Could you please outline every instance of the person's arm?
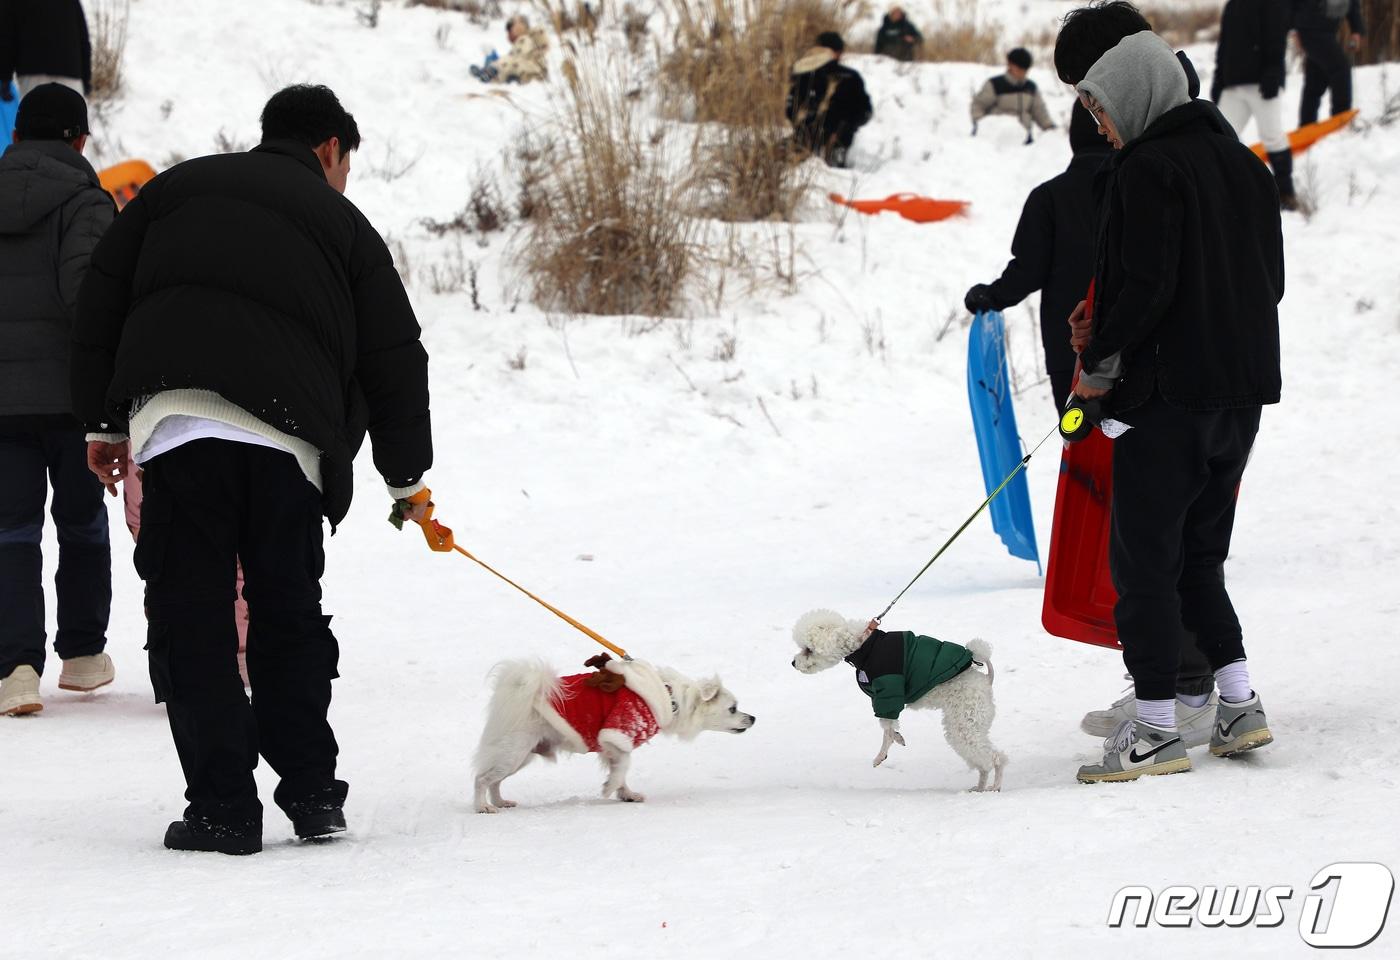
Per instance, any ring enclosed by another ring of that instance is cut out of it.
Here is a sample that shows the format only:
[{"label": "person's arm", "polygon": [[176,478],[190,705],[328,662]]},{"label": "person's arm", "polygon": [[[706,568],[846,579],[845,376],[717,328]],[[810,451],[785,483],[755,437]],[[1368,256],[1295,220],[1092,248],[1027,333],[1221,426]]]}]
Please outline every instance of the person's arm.
[{"label": "person's arm", "polygon": [[971,118],[975,124],[992,110],[996,102],[996,95],[992,80],[988,79],[973,98],[970,107]]},{"label": "person's arm", "polygon": [[431,466],[433,457],[429,409],[428,356],[420,340],[420,328],[389,251],[368,221],[361,217],[351,281],[355,313],[357,354],[355,375],[368,407],[368,427],[374,463],[396,500],[405,498],[423,488],[423,475]]},{"label": "person's arm", "polygon": [[58,262],[58,285],[60,297],[71,320],[76,313],[79,291],[86,275],[93,253],[101,239],[113,222],[116,212],[114,202],[106,192],[95,187],[83,192],[70,201],[63,212]]},{"label": "person's arm", "polygon": [[1366,26],[1360,0],[1351,0],[1346,15],[1347,22],[1352,34],[1357,37],[1362,37],[1366,35]]},{"label": "person's arm", "polygon": [[71,390],[74,413],[90,432],[124,436],[128,424],[113,419],[106,407],[106,397],[115,369],[115,358],[129,310],[134,275],[149,222],[149,197],[159,188],[158,181],[153,181],[126,205],[97,244],[79,289],[71,343]]},{"label": "person's arm", "polygon": [[1115,354],[1130,352],[1153,332],[1175,295],[1180,255],[1182,204],[1179,195],[1168,187],[1168,172],[1153,161],[1136,158],[1120,167],[1119,212],[1124,221],[1119,249],[1107,251],[1109,256],[1116,259],[1125,279],[1110,313],[1096,321],[1093,337],[1080,356],[1085,372],[1092,374]]},{"label": "person's arm", "polygon": [[798,108],[799,92],[799,79],[795,74],[790,81],[788,92],[785,105],[785,115],[789,122],[795,122]]},{"label": "person's arm", "polygon": [[1276,98],[1284,83],[1286,49],[1289,19],[1287,10],[1282,3],[1268,3],[1261,6],[1260,39],[1260,94],[1266,101]]},{"label": "person's arm", "polygon": [[85,96],[91,96],[92,68],[92,52],[90,36],[85,16],[80,15],[79,20],[80,30],[81,64],[82,74],[81,78]]},{"label": "person's arm", "polygon": [[1042,94],[1037,87],[1032,100],[1032,120],[1043,130],[1054,129],[1056,125],[1050,115]]},{"label": "person's arm", "polygon": [[1049,191],[1042,185],[1032,191],[1026,200],[1011,246],[1013,257],[997,280],[988,286],[995,309],[1004,309],[1020,302],[1033,292],[1042,289],[1048,281],[1054,246],[1054,213]]},{"label": "person's arm", "polygon": [[[16,0],[0,0],[0,90],[8,101],[10,82],[13,76],[18,53],[19,33],[19,12]],[[8,143],[2,145],[7,147]]]}]

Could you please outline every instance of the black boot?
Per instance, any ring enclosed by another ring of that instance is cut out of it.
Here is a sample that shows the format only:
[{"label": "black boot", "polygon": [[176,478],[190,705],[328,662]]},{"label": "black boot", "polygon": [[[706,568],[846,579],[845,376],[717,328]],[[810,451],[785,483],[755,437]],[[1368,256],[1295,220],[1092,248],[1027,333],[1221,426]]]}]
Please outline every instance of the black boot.
[{"label": "black boot", "polygon": [[1293,161],[1291,150],[1285,150],[1268,153],[1268,159],[1276,180],[1280,197],[1280,206],[1282,210],[1293,211],[1300,209],[1292,178]]},{"label": "black boot", "polygon": [[163,843],[167,849],[184,851],[215,852],[231,855],[248,855],[261,852],[263,847],[260,825],[246,825],[242,827],[233,827],[196,820],[187,819],[170,823]]},{"label": "black boot", "polygon": [[304,840],[325,837],[346,831],[347,826],[342,807],[349,789],[347,783],[337,780],[330,786],[295,801],[279,803],[291,821],[297,837]]}]

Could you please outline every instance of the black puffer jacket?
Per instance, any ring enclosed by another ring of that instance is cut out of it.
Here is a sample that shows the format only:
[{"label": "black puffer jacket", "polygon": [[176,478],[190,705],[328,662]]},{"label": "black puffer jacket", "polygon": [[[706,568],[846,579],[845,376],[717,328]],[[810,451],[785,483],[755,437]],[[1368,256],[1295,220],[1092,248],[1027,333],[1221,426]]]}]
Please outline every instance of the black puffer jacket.
[{"label": "black puffer jacket", "polygon": [[1287,0],[1229,0],[1222,13],[1220,35],[1216,53],[1216,66],[1211,99],[1218,102],[1223,88],[1241,85],[1257,85],[1265,98],[1273,98],[1284,85],[1286,40],[1290,13]]},{"label": "black puffer jacket", "polygon": [[[1290,0],[1292,7],[1292,28],[1301,32],[1324,32],[1336,34],[1343,16],[1329,16],[1330,0]],[[1352,32],[1359,35],[1366,34],[1366,27],[1361,7],[1360,0],[1349,0],[1344,16]]]},{"label": "black puffer jacket", "polygon": [[43,74],[81,79],[86,93],[91,90],[91,47],[86,19],[80,0],[0,0],[0,85],[8,83],[12,76]]},{"label": "black puffer jacket", "polygon": [[211,389],[274,428],[309,442],[320,451],[325,512],[333,525],[343,518],[351,501],[351,464],[368,428],[377,469],[391,486],[410,486],[432,465],[426,359],[416,319],[384,241],[354,205],[330,187],[312,150],[295,143],[273,140],[248,153],[211,156],[182,163],[151,181],[123,210],[95,253],[81,296],[74,340],[73,385],[75,413],[92,427],[103,420],[122,430],[133,401],[175,388]]},{"label": "black puffer jacket", "polygon": [[88,161],[67,143],[56,141],[26,141],[11,145],[0,160],[0,418],[71,422],[71,401],[68,386],[69,346],[79,289],[94,249],[115,216],[115,207]]},{"label": "black puffer jacket", "polygon": [[886,14],[876,35],[874,51],[877,55],[885,55],[904,62],[912,61],[923,39],[921,34],[906,17],[896,21]]},{"label": "black puffer jacket", "polygon": [[1165,114],[1110,159],[1096,183],[1100,218],[1097,242],[1093,336],[1080,358],[1090,374],[1100,362],[1121,351],[1126,366],[1110,400],[1114,412],[1128,411],[1149,399],[1156,389],[1171,405],[1196,411],[1277,403],[1281,387],[1278,306],[1284,292],[1284,258],[1277,189],[1270,171],[1236,137],[1211,103],[1193,100]]}]

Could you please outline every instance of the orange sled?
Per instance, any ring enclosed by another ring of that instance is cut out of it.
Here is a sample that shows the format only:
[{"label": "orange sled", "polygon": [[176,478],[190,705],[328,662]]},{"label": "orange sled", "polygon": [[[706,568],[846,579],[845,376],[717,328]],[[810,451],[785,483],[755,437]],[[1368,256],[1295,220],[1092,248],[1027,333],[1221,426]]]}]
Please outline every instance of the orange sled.
[{"label": "orange sled", "polygon": [[956,200],[942,200],[906,193],[892,195],[882,200],[849,200],[833,192],[828,199],[866,214],[874,214],[884,211],[892,211],[913,222],[924,223],[940,221],[961,213],[969,206],[971,202]]},{"label": "orange sled", "polygon": [[[1359,109],[1352,109],[1321,121],[1301,127],[1289,133],[1288,138],[1292,154],[1302,153],[1320,139],[1332,133],[1347,127],[1359,113]],[[1262,160],[1267,160],[1267,153],[1262,143],[1256,143],[1250,148]]]},{"label": "orange sled", "polygon": [[143,185],[156,176],[156,171],[146,162],[139,159],[116,164],[99,172],[99,179],[102,187],[112,195],[119,210],[136,195]]}]

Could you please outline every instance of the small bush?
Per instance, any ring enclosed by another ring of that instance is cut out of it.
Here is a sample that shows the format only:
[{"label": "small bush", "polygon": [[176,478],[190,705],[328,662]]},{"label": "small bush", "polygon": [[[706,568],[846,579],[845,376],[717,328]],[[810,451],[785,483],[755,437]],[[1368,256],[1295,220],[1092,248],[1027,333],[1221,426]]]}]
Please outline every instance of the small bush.
[{"label": "small bush", "polygon": [[91,51],[91,79],[90,100],[104,100],[113,97],[121,91],[124,73],[124,59],[131,0],[101,0],[89,4],[91,11],[90,35]]},{"label": "small bush", "polygon": [[1181,0],[1175,0],[1168,4],[1144,7],[1143,14],[1152,25],[1155,32],[1161,35],[1174,46],[1183,46],[1197,42],[1213,41],[1218,36],[1222,4],[1216,3],[1185,2]]},{"label": "small bush", "polygon": [[811,167],[801,164],[789,131],[785,128],[725,126],[718,142],[710,144],[703,153],[702,178],[711,195],[700,209],[709,215],[728,222],[794,219],[811,183]]}]

